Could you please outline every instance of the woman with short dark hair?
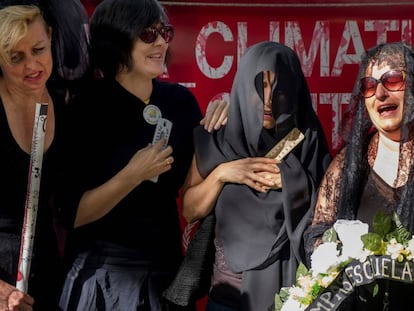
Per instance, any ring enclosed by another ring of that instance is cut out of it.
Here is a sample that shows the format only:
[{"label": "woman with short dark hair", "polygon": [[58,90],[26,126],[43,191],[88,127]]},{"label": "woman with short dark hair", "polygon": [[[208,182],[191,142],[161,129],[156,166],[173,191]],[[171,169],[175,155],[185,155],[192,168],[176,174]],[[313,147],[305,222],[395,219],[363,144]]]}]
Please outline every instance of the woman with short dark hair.
[{"label": "woman with short dark hair", "polygon": [[67,256],[70,268],[61,297],[62,310],[162,310],[161,294],[172,280],[182,259],[181,242],[181,230],[178,215],[177,197],[191,162],[193,150],[193,128],[201,122],[202,114],[194,95],[186,88],[176,83],[163,82],[157,79],[164,71],[170,42],[173,38],[174,32],[160,3],[155,0],[104,0],[96,9],[92,17],[90,26],[91,60],[96,79],[70,104],[68,117],[76,121],[68,129],[68,168],[62,193],[61,205],[67,214],[68,227],[74,227],[68,238]]}]

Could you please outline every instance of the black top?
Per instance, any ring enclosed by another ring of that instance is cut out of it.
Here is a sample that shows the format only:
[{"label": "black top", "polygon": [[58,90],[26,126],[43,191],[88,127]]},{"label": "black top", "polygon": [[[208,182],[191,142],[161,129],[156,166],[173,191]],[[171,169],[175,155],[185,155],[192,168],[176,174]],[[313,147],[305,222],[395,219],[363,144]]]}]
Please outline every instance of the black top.
[{"label": "black top", "polygon": [[380,210],[391,216],[395,211],[395,207],[400,199],[402,191],[402,187],[394,188],[389,185],[373,170],[371,170],[364,188],[362,195],[360,204],[357,213],[357,219],[370,225],[370,231],[372,231],[372,221],[375,215]]},{"label": "black top", "polygon": [[[159,176],[157,184],[146,180],[132,191],[105,216],[94,222],[75,229],[69,238],[70,248],[76,253],[89,248],[98,241],[108,242],[138,250],[143,259],[148,259],[152,264],[165,267],[176,266],[181,258],[181,234],[176,202],[179,190],[182,185],[191,162],[193,151],[193,129],[201,120],[201,111],[195,98],[189,90],[180,85],[153,80],[153,90],[149,104],[158,107],[163,117],[173,122],[169,143],[173,149],[174,163],[171,170]],[[64,195],[59,197],[68,227],[73,227],[74,216],[81,196],[85,191],[92,189],[106,182],[124,167],[136,152],[151,143],[156,125],[150,124],[142,117],[146,104],[130,93],[114,80],[98,80],[85,93],[73,101],[68,112],[67,154],[68,168],[65,178]]]},{"label": "black top", "polygon": [[[35,310],[53,310],[54,296],[53,291],[59,289],[57,277],[61,276],[61,268],[57,242],[53,219],[54,214],[51,203],[51,196],[55,183],[61,139],[62,125],[63,98],[51,93],[54,102],[55,122],[55,131],[53,141],[43,158],[40,191],[37,215],[36,229],[28,288],[28,293],[35,298]],[[14,139],[9,127],[3,104],[0,99],[0,161],[3,167],[1,175],[2,181],[0,189],[1,202],[0,207],[0,278],[14,286],[16,283],[21,237],[28,183],[28,177],[30,161],[30,155],[23,151]]]},{"label": "black top", "polygon": [[[384,304],[388,304],[388,310],[393,311],[406,310],[407,306],[407,297],[410,297],[414,291],[413,285],[401,282],[390,280],[379,280],[369,285],[358,287],[355,292],[339,309],[340,310],[372,311],[383,310]],[[360,205],[357,212],[357,219],[369,224],[371,232],[372,230],[372,221],[375,214],[380,210],[390,215],[395,211],[395,207],[400,198],[402,188],[394,188],[388,185],[375,171],[371,170],[366,184],[364,187]],[[376,286],[377,293],[373,294]],[[384,296],[387,291],[387,298]]]}]

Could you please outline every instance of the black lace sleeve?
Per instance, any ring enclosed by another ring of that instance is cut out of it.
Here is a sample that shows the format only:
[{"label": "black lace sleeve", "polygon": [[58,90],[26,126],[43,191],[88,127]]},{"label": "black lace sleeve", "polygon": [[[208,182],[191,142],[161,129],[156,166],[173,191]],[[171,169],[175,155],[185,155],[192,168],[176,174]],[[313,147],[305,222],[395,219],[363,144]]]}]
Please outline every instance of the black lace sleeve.
[{"label": "black lace sleeve", "polygon": [[311,225],[306,230],[304,234],[304,239],[307,262],[310,264],[309,258],[315,248],[320,242],[321,237],[326,230],[331,227],[336,220],[337,216],[337,210],[340,194],[341,179],[344,157],[344,150],[341,150],[336,156],[330,164],[326,172],[319,188],[317,201],[315,206],[315,210]]}]

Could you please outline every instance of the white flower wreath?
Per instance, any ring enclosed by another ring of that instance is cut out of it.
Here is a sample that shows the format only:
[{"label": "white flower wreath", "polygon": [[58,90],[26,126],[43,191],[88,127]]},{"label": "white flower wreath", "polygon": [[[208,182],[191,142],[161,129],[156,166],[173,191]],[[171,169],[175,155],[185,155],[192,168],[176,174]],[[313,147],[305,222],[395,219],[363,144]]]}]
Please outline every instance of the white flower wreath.
[{"label": "white flower wreath", "polygon": [[329,286],[349,263],[355,260],[365,262],[370,255],[387,255],[398,262],[407,261],[414,261],[414,237],[403,227],[396,214],[392,216],[379,212],[373,218],[373,232],[368,232],[369,225],[358,220],[337,220],[333,226],[324,233],[321,244],[315,249],[311,257],[311,267],[309,271],[302,263],[298,267],[295,284],[290,287],[284,287],[275,297],[275,311],[304,311],[318,296],[321,292]]}]

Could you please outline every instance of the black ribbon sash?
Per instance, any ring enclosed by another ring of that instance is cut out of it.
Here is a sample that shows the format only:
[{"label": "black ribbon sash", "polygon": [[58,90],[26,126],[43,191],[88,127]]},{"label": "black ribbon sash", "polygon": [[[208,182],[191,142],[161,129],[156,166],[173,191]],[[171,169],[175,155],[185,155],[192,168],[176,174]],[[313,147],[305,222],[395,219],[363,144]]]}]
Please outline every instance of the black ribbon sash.
[{"label": "black ribbon sash", "polygon": [[387,279],[401,282],[414,284],[413,278],[414,274],[414,261],[409,261],[405,260],[400,262],[396,259],[392,259],[390,255],[378,256],[368,256],[366,261],[362,262],[355,260],[348,264],[331,284],[321,293],[317,297],[307,308],[306,311],[335,311],[341,304],[357,287],[369,284],[378,279]]}]

